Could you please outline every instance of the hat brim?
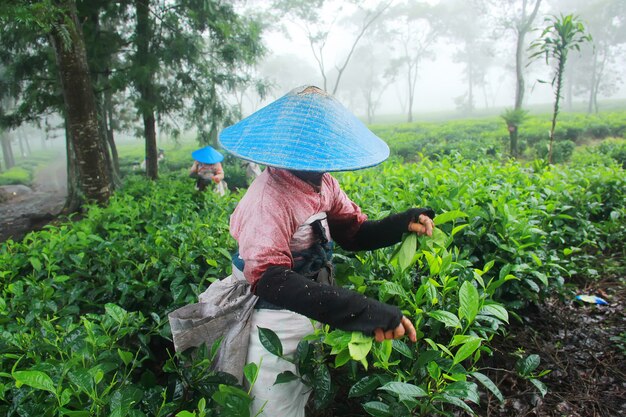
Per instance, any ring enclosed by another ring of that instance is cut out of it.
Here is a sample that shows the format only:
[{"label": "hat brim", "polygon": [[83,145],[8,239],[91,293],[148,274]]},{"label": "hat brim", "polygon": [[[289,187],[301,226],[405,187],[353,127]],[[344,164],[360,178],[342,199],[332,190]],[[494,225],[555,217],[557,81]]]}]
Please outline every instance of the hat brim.
[{"label": "hat brim", "polygon": [[330,95],[314,93],[305,93],[300,89],[296,89],[279,99],[237,123],[223,130],[219,136],[219,141],[222,147],[237,157],[260,164],[292,170],[323,172],[357,170],[377,165],[389,157],[389,148],[386,143],[376,136],[357,118]]}]

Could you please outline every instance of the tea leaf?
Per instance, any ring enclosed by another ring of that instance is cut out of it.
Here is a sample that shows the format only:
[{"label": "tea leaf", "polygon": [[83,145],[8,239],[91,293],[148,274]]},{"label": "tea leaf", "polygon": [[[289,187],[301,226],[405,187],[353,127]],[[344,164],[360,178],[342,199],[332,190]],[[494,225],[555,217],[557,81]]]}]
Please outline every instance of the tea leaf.
[{"label": "tea leaf", "polygon": [[474,321],[475,317],[478,312],[479,304],[479,295],[477,290],[469,281],[465,281],[462,285],[459,294],[459,319],[466,318],[470,324]]},{"label": "tea leaf", "polygon": [[452,313],[444,310],[436,310],[428,313],[429,316],[443,323],[446,327],[461,328],[461,324],[458,317]]},{"label": "tea leaf", "polygon": [[41,271],[42,265],[40,260],[36,258],[32,257],[28,259],[29,260],[34,270],[38,272]]},{"label": "tea leaf", "polygon": [[348,396],[351,398],[365,395],[373,391],[380,386],[380,379],[376,376],[366,376],[353,385],[350,390]]},{"label": "tea leaf", "polygon": [[443,394],[443,395],[435,397],[435,399],[454,405],[461,408],[471,415],[475,415],[474,411],[462,400],[456,397],[447,394]]},{"label": "tea leaf", "polygon": [[244,375],[246,379],[249,383],[250,385],[254,385],[258,375],[259,369],[256,363],[252,362],[253,363],[249,363],[244,366]]},{"label": "tea leaf", "polygon": [[139,389],[131,386],[129,386],[112,393],[110,405],[111,411],[109,417],[124,417],[128,415],[132,406],[140,401],[143,395]]},{"label": "tea leaf", "polygon": [[46,373],[39,371],[16,371],[12,373],[12,375],[16,382],[16,385],[18,388],[23,385],[26,385],[39,390],[44,390],[52,393],[56,395],[56,389],[54,383],[50,377]]},{"label": "tea leaf", "polygon": [[519,373],[523,376],[529,376],[531,372],[535,370],[540,364],[540,356],[536,354],[532,354],[527,357],[517,360],[516,367]]},{"label": "tea leaf", "polygon": [[508,323],[509,316],[507,310],[502,306],[498,304],[488,304],[483,306],[480,312],[481,314],[488,315],[495,317],[499,319],[504,322]]},{"label": "tea leaf", "polygon": [[369,414],[375,417],[387,417],[393,415],[388,405],[384,403],[376,401],[372,401],[364,404],[363,405],[364,410]]},{"label": "tea leaf", "polygon": [[356,361],[360,361],[364,359],[371,350],[373,341],[372,337],[366,336],[360,332],[353,332],[351,340],[348,346],[351,358]]},{"label": "tea leaf", "polygon": [[122,308],[116,305],[108,302],[105,306],[105,310],[106,314],[112,318],[116,323],[120,324],[124,323],[127,319],[128,315],[128,312]]},{"label": "tea leaf", "polygon": [[434,220],[435,225],[439,226],[440,225],[455,220],[459,218],[465,218],[469,216],[461,210],[453,210],[451,211],[445,212],[437,215]]},{"label": "tea leaf", "polygon": [[395,339],[393,340],[392,341],[392,345],[393,349],[402,355],[410,359],[413,359],[413,353],[412,351],[404,341],[396,339]]},{"label": "tea leaf", "polygon": [[126,351],[122,351],[120,348],[117,349],[119,357],[121,358],[124,363],[124,364],[128,366],[132,361],[133,359],[133,354],[130,352]]},{"label": "tea leaf", "polygon": [[475,350],[479,348],[482,341],[482,339],[478,338],[474,338],[469,340],[460,347],[454,357],[453,363],[455,364],[459,363],[473,354]]},{"label": "tea leaf", "polygon": [[411,264],[416,251],[417,245],[417,234],[413,233],[409,233],[404,239],[398,253],[398,263],[401,271],[406,270]]},{"label": "tea leaf", "polygon": [[394,381],[388,383],[378,389],[394,393],[398,395],[403,395],[413,397],[424,397],[428,395],[423,389],[415,385],[407,383]]},{"label": "tea leaf", "polygon": [[[287,383],[299,379],[299,377],[292,372],[290,371],[285,371],[279,374],[278,374],[274,383],[274,385],[282,384],[283,383]],[[250,379],[247,380],[250,381]]]},{"label": "tea leaf", "polygon": [[502,404],[504,402],[504,398],[501,392],[495,384],[490,378],[483,374],[479,372],[472,372],[471,375],[490,391]]},{"label": "tea leaf", "polygon": [[471,382],[463,381],[457,381],[445,387],[444,392],[449,395],[465,400],[469,400],[477,404],[479,403],[479,396],[476,384]]},{"label": "tea leaf", "polygon": [[257,326],[260,340],[261,344],[271,353],[279,357],[283,357],[283,347],[281,342],[276,333],[271,330],[266,328],[262,328]]},{"label": "tea leaf", "polygon": [[529,380],[539,391],[544,398],[546,394],[547,394],[548,390],[546,385],[538,379],[533,378]]},{"label": "tea leaf", "polygon": [[322,364],[315,369],[313,379],[313,388],[315,392],[315,401],[319,406],[323,406],[329,402],[332,398],[332,391],[331,376],[328,368],[326,365]]}]

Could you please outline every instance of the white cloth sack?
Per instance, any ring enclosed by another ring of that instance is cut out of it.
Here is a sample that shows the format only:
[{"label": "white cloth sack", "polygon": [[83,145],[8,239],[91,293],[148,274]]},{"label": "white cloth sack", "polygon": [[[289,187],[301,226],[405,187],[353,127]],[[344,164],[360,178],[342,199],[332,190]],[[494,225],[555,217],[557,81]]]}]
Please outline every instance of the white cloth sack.
[{"label": "white cloth sack", "polygon": [[247,352],[247,362],[260,364],[258,377],[250,393],[254,398],[250,408],[250,415],[254,416],[264,405],[263,412],[258,417],[304,417],[306,404],[312,389],[298,380],[280,384],[274,385],[277,375],[287,370],[297,374],[296,366],[291,363],[272,354],[263,347],[259,338],[257,327],[268,328],[275,332],[280,339],[283,349],[283,355],[287,357],[294,357],[299,343],[305,336],[314,332],[314,327],[310,319],[297,313],[286,310],[258,309],[253,312],[251,320],[252,324],[251,329],[250,342]]},{"label": "white cloth sack", "polygon": [[232,374],[242,383],[251,328],[250,323],[250,318],[258,297],[251,293],[249,284],[244,277],[242,272],[233,266],[233,273],[224,279],[211,284],[207,290],[199,296],[199,303],[187,305],[174,311],[168,315],[175,349],[180,352],[192,347],[197,347],[204,343],[210,349],[215,341],[223,337],[213,365],[213,369]]}]

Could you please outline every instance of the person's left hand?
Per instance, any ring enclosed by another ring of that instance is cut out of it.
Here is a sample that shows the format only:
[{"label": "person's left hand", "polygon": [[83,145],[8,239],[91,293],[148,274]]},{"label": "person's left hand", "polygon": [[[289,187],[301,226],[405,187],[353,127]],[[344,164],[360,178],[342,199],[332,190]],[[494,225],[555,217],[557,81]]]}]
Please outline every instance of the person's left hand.
[{"label": "person's left hand", "polygon": [[430,237],[432,236],[433,230],[435,227],[434,222],[431,218],[424,214],[421,214],[418,219],[418,222],[411,221],[408,227],[409,231],[417,233],[419,235],[426,235]]},{"label": "person's left hand", "polygon": [[215,183],[218,184],[220,184],[218,183],[222,180],[217,176],[213,176],[213,178],[212,178]]}]

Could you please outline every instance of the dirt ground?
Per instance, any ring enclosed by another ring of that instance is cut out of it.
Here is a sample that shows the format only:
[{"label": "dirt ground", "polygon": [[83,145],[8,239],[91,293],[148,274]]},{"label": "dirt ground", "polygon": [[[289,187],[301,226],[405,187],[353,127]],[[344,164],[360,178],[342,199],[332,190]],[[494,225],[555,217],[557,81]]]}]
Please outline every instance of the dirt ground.
[{"label": "dirt ground", "polygon": [[[494,398],[487,398],[479,415],[493,417],[533,416],[544,417],[611,417],[626,416],[626,288],[623,276],[611,276],[604,279],[585,284],[579,283],[577,293],[597,295],[608,301],[609,305],[588,304],[573,300],[548,299],[541,305],[528,309],[522,313],[523,323],[513,323],[506,338],[495,340],[495,354],[489,361],[489,375],[503,391],[506,400],[502,405]],[[548,388],[548,394],[542,398],[531,383],[501,369],[514,369],[517,353],[538,354],[542,360],[537,370],[551,370],[541,380]]]},{"label": "dirt ground", "polygon": [[61,156],[56,162],[47,166],[35,174],[31,191],[25,190],[17,194],[10,193],[8,201],[0,201],[0,242],[4,242],[10,238],[14,240],[21,240],[25,234],[31,231],[40,229],[54,219],[60,212],[64,205],[67,194],[67,179],[65,159]]},{"label": "dirt ground", "polygon": [[[521,313],[522,323],[513,321],[508,335],[494,340],[494,355],[487,359],[484,372],[500,387],[505,398],[504,403],[500,403],[492,396],[483,396],[478,415],[486,417],[613,417],[626,416],[626,277],[614,272],[600,280],[572,279],[577,293],[602,296],[610,303],[606,306],[586,304],[569,299],[550,299]],[[36,230],[53,220],[63,207],[65,196],[65,166],[61,161],[37,174],[32,192],[12,198],[0,204],[0,243],[10,238],[18,240],[31,230]],[[537,370],[551,370],[541,380],[548,388],[547,396],[542,397],[534,386],[511,371],[520,355],[525,356],[536,353],[542,360]],[[336,407],[312,414],[319,416],[366,416],[358,404],[345,403],[336,398]],[[611,262],[621,265],[619,270],[624,271],[624,259],[612,259]]]}]

